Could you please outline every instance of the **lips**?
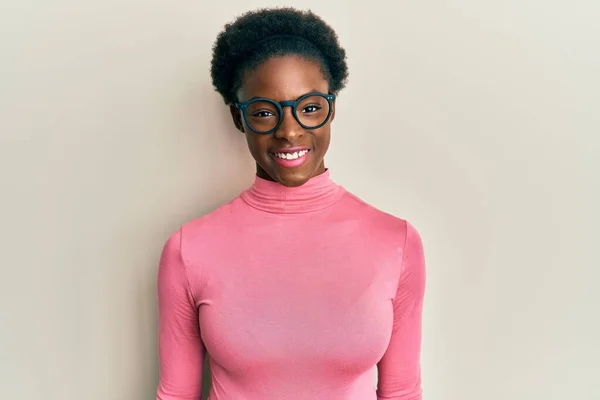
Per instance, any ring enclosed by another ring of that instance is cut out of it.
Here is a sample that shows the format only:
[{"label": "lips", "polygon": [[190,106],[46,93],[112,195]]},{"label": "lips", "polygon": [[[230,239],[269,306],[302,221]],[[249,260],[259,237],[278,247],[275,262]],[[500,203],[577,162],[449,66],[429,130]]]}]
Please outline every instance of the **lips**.
[{"label": "lips", "polygon": [[300,166],[306,162],[310,154],[311,149],[308,147],[295,147],[293,148],[283,148],[277,149],[270,153],[271,157],[274,159],[277,164],[283,167],[288,168],[292,168]]}]

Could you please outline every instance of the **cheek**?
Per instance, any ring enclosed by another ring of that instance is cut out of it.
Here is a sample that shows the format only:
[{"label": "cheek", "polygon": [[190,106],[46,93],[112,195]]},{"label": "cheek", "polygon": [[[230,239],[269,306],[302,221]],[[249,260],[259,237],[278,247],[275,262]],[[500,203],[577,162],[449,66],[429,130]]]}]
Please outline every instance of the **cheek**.
[{"label": "cheek", "polygon": [[266,139],[268,138],[261,136],[257,135],[250,132],[246,131],[246,139],[250,153],[257,161],[259,158],[264,159],[265,157],[267,146]]},{"label": "cheek", "polygon": [[323,156],[327,151],[330,143],[330,129],[326,129],[321,131],[316,135],[315,136],[315,142],[318,154]]}]

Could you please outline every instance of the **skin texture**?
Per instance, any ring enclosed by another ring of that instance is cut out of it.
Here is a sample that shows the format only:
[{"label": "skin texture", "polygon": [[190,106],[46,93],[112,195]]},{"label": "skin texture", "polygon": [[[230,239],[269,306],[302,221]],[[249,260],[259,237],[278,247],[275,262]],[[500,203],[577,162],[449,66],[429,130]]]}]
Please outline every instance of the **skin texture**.
[{"label": "skin texture", "polygon": [[[249,150],[256,163],[258,177],[280,183],[285,186],[294,187],[302,185],[315,176],[325,172],[324,158],[330,144],[330,127],[335,115],[335,101],[329,122],[317,129],[303,129],[294,118],[290,107],[285,107],[281,125],[276,132],[266,135],[256,134],[247,127],[239,110],[231,104],[230,111],[236,128],[245,134]],[[255,69],[245,73],[243,83],[237,94],[240,102],[244,102],[256,97],[266,97],[277,101],[294,100],[307,93],[314,91],[328,93],[329,85],[317,62],[293,55],[271,58]],[[273,153],[276,149],[298,147],[309,147],[308,159],[303,165],[293,168],[282,167],[275,162]]]}]

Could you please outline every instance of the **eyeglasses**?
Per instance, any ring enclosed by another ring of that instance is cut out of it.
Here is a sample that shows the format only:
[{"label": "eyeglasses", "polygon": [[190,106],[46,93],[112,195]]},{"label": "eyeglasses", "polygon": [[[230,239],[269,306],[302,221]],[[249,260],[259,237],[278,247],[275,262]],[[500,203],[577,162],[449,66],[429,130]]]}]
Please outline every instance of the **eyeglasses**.
[{"label": "eyeglasses", "polygon": [[300,97],[296,100],[289,100],[278,102],[268,98],[255,98],[243,103],[235,103],[235,107],[242,111],[243,117],[246,124],[253,132],[260,134],[269,134],[275,132],[279,127],[283,119],[283,107],[291,107],[293,115],[299,125],[305,129],[316,129],[324,125],[330,119],[333,107],[332,104],[336,97],[334,94],[326,94],[318,92],[311,92]]}]

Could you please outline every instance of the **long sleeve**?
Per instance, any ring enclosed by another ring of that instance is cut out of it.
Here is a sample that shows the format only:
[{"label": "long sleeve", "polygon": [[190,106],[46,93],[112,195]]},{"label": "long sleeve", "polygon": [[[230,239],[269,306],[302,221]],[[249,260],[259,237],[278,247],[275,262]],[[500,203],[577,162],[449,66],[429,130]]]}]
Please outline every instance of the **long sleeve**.
[{"label": "long sleeve", "polygon": [[205,350],[201,337],[197,310],[187,276],[186,266],[181,255],[181,230],[170,237],[163,248],[159,266],[157,283],[158,293],[159,347],[159,362],[160,376],[157,391],[157,400],[201,400],[201,393],[202,373]]},{"label": "long sleeve", "polygon": [[393,302],[394,308],[394,318],[392,336],[385,354],[378,364],[377,400],[422,400],[420,361],[423,301],[425,288],[425,265],[423,247],[419,234],[410,224],[406,222],[406,235],[403,253],[401,274],[396,296]]}]

